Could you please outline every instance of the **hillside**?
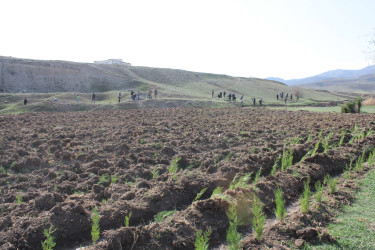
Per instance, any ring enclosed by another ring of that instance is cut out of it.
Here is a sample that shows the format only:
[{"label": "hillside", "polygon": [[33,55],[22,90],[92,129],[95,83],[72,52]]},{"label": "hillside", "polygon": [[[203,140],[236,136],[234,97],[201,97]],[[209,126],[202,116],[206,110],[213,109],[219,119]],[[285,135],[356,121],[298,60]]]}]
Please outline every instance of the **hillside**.
[{"label": "hillside", "polygon": [[[113,109],[108,105],[115,103],[118,90],[123,92],[124,100],[128,100],[130,90],[140,91],[143,97],[146,90],[158,89],[160,100],[168,100],[172,102],[186,100],[195,106],[199,103],[204,103],[204,106],[220,106],[228,103],[215,97],[220,92],[235,93],[238,99],[243,95],[245,105],[249,105],[253,97],[263,100],[265,105],[284,105],[283,100],[276,101],[276,94],[283,92],[291,94],[295,93],[296,89],[279,82],[255,78],[242,78],[216,74],[193,72],[183,70],[119,65],[106,65],[87,63],[81,63],[61,61],[46,61],[0,57],[0,91],[5,93],[0,95],[0,108],[5,109],[9,112],[23,112],[43,110],[47,107],[52,108],[49,103],[54,97],[58,97],[60,105],[65,104],[57,110],[87,110],[100,108],[90,106],[90,92],[95,91],[98,95],[98,104],[102,104],[102,109]],[[335,94],[325,91],[303,90],[303,97],[298,101],[289,99],[287,105],[320,105],[324,103],[339,102],[347,100],[348,96]],[[25,95],[21,93],[27,93],[28,98],[33,101],[26,107],[19,106]],[[74,104],[74,92],[80,92],[82,99],[82,103]],[[214,99],[210,96],[213,89],[215,93]],[[154,105],[165,106],[165,102]],[[33,106],[37,102],[42,106]],[[142,107],[147,105],[143,104],[138,106]],[[184,102],[177,104],[181,106]]]}]

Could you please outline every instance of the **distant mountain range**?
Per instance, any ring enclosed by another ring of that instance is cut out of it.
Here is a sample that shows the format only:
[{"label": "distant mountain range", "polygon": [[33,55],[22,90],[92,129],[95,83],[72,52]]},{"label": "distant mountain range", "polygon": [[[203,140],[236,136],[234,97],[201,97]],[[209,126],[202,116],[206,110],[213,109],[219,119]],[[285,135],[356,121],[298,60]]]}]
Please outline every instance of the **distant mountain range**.
[{"label": "distant mountain range", "polygon": [[281,78],[273,77],[265,78],[268,80],[272,80],[281,82],[286,84],[290,86],[300,85],[309,86],[314,86],[315,83],[320,84],[318,83],[324,82],[328,85],[327,81],[329,80],[338,79],[354,79],[362,76],[369,75],[374,75],[375,73],[375,65],[372,65],[359,70],[341,70],[343,69],[332,70],[324,73],[309,77],[306,78],[296,79],[285,80]]},{"label": "distant mountain range", "polygon": [[356,93],[371,94],[375,94],[375,74],[373,73],[357,77],[349,78],[335,78],[324,80],[319,81],[319,82],[303,84],[298,85],[299,87],[317,90],[326,90],[336,92]]}]

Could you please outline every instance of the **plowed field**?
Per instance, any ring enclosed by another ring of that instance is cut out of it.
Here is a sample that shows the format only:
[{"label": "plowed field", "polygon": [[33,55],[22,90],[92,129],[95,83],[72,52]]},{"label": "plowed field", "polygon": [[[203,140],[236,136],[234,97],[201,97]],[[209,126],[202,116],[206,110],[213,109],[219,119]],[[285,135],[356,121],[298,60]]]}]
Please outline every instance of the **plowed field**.
[{"label": "plowed field", "polygon": [[[62,113],[35,113],[0,116],[0,242],[1,249],[41,249],[41,243],[45,238],[42,231],[52,225],[56,230],[54,234],[57,248],[63,249],[88,245],[91,240],[92,210],[97,206],[100,216],[100,239],[92,249],[193,249],[197,231],[211,229],[210,248],[219,248],[226,245],[226,234],[229,224],[226,213],[231,203],[236,204],[240,225],[238,229],[244,237],[242,243],[245,248],[264,248],[276,246],[288,247],[288,239],[309,239],[303,224],[277,232],[278,223],[268,222],[262,241],[255,241],[251,227],[251,200],[254,195],[258,196],[264,205],[264,211],[269,218],[273,217],[275,205],[273,192],[278,186],[282,188],[287,206],[296,201],[303,191],[303,182],[310,178],[312,187],[327,174],[334,176],[343,172],[344,168],[363,154],[368,155],[375,145],[375,115],[316,113],[304,111],[294,112],[248,108],[202,109],[165,108],[161,109],[148,109]],[[292,165],[281,171],[281,159],[275,174],[270,175],[276,161],[285,151],[293,153]],[[250,172],[252,177],[246,180],[247,186],[233,187],[236,180]],[[213,191],[218,187],[222,187],[222,194],[212,196]],[[254,184],[254,176],[261,169],[260,179]],[[126,216],[130,216],[129,225],[124,225]]]}]

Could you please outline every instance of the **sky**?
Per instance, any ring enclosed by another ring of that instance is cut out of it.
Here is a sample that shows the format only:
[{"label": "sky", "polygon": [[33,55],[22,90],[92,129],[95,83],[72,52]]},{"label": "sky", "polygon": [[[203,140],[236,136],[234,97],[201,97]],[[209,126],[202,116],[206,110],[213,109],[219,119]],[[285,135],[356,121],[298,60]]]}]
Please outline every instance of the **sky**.
[{"label": "sky", "polygon": [[91,62],[113,58],[119,58],[136,66],[142,66],[181,69],[198,72],[214,73],[245,77],[278,77],[286,79],[303,78],[336,69],[360,69],[372,64],[368,54],[369,41],[375,38],[375,0],[369,0],[186,0],[20,0],[0,0],[0,22],[1,26],[0,47],[0,56],[48,60],[62,60],[80,62]]}]

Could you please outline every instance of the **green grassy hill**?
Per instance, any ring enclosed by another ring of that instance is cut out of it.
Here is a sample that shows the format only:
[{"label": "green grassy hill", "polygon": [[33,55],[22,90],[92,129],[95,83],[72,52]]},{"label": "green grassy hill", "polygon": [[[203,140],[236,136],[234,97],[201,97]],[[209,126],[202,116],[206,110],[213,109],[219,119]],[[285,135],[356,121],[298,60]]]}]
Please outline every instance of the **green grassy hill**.
[{"label": "green grassy hill", "polygon": [[[306,90],[288,86],[280,82],[254,78],[235,77],[224,75],[186,71],[182,70],[131,66],[94,64],[54,61],[42,61],[8,58],[0,57],[2,61],[2,69],[0,73],[0,89],[6,92],[0,95],[0,113],[14,113],[34,111],[69,111],[88,110],[95,109],[132,108],[154,106],[160,107],[175,106],[219,106],[236,105],[217,98],[218,92],[236,93],[238,105],[241,96],[244,96],[244,105],[250,105],[251,98],[262,99],[265,105],[285,105],[283,100],[276,101],[276,94],[283,92],[295,95],[293,100],[288,100],[286,105],[321,105],[341,102],[350,99],[350,95],[337,94],[326,91]],[[133,103],[129,99],[130,90],[141,91],[142,102]],[[158,88],[158,100],[145,101],[145,92]],[[90,103],[92,90],[96,92],[98,101],[95,105]],[[117,94],[120,90],[124,94],[120,107],[117,103]],[[81,97],[80,103],[75,102],[74,92],[79,92]],[[295,94],[296,90],[302,91],[302,97],[297,102]],[[22,102],[25,95],[31,102],[24,107]],[[214,99],[210,96],[213,89],[215,93]],[[58,99],[57,103],[52,102],[54,96]]]}]

